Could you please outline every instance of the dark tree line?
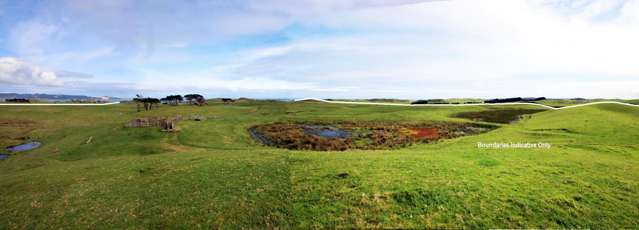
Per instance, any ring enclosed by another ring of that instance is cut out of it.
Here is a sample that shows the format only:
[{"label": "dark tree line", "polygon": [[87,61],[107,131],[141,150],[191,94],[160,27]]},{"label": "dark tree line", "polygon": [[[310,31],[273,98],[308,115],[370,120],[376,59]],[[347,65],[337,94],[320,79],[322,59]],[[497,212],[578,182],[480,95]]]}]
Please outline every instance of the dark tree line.
[{"label": "dark tree line", "polygon": [[29,99],[19,98],[14,98],[12,99],[5,99],[5,102],[22,103],[30,103],[30,100]]},{"label": "dark tree line", "polygon": [[206,99],[202,95],[198,94],[188,94],[183,97],[182,95],[170,95],[160,99],[155,98],[145,97],[138,95],[132,100],[136,103],[138,113],[141,109],[141,106],[144,106],[145,111],[152,110],[155,105],[162,103],[168,104],[176,106],[183,102],[185,98],[189,104],[195,105],[202,106],[206,104]]},{"label": "dark tree line", "polygon": [[182,102],[183,102],[184,98],[183,99],[182,95],[170,95],[166,97],[161,99],[161,101],[165,102],[171,105],[177,105]]},{"label": "dark tree line", "polygon": [[542,100],[546,100],[546,98],[545,97],[529,98],[516,97],[514,98],[509,98],[497,99],[485,100],[484,103],[504,103],[523,102],[533,102]]}]

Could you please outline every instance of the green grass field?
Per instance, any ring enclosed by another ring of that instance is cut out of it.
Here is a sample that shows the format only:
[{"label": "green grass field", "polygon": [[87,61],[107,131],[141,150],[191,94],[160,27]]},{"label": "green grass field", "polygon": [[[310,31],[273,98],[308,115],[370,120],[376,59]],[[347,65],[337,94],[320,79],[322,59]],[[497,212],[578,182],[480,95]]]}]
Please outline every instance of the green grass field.
[{"label": "green grass field", "polygon": [[[247,101],[228,105],[213,103],[205,107],[185,106],[163,106],[154,111],[136,113],[134,103],[103,107],[0,107],[0,145],[5,146],[21,143],[28,138],[43,141],[42,148],[16,154],[0,162],[0,229],[90,228],[95,229],[184,228],[267,229],[350,228],[591,228],[597,229],[636,228],[639,222],[639,109],[620,105],[597,105],[554,111],[543,111],[511,124],[494,124],[502,127],[490,132],[395,150],[324,152],[294,151],[261,146],[249,137],[246,129],[253,125],[283,121],[471,121],[450,116],[456,113],[501,108],[539,109],[535,106],[469,107],[412,107]],[[123,124],[134,117],[197,115],[208,117],[203,121],[183,121],[178,124],[179,132],[160,132],[158,128],[124,128]],[[476,142],[544,142],[552,144],[551,149],[489,149],[476,147]]]}]

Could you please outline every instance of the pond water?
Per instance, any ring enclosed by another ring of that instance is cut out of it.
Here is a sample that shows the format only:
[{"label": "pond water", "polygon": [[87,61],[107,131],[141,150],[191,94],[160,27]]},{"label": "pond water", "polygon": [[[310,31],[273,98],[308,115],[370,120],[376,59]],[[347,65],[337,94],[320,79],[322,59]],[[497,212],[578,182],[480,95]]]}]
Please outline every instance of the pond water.
[{"label": "pond water", "polygon": [[349,136],[349,133],[345,131],[338,128],[323,126],[313,126],[305,125],[304,127],[303,125],[304,133],[307,135],[316,135],[321,137],[332,138],[345,138]]},{"label": "pond water", "polygon": [[8,158],[9,155],[5,154],[0,154],[0,160],[4,160],[4,159]]},{"label": "pond water", "polygon": [[41,143],[36,141],[32,141],[19,145],[6,147],[5,149],[9,152],[17,152],[31,150],[40,147]]}]

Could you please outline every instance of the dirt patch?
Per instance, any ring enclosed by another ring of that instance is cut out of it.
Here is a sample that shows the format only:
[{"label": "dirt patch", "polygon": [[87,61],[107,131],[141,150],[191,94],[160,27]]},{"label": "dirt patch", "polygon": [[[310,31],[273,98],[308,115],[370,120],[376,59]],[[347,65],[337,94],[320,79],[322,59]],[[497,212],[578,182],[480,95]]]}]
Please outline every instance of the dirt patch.
[{"label": "dirt patch", "polygon": [[192,149],[185,146],[172,144],[167,144],[163,146],[168,150],[175,152],[184,152],[189,150]]},{"label": "dirt patch", "polygon": [[447,122],[425,123],[368,122],[340,122],[336,123],[277,123],[254,126],[248,129],[252,138],[265,145],[289,149],[323,151],[342,151],[350,149],[390,149],[406,147],[416,143],[426,143],[433,142],[443,139],[447,139],[486,132],[494,128],[493,126],[482,125],[467,123],[451,123]]},{"label": "dirt patch", "polygon": [[476,121],[480,121],[507,124],[519,120],[523,116],[540,112],[546,111],[542,109],[504,109],[502,110],[490,110],[474,112],[464,112],[453,115],[453,117],[460,118],[470,119]]},{"label": "dirt patch", "polygon": [[26,120],[12,119],[0,119],[0,127],[4,127],[21,128],[30,128],[34,126],[35,126],[35,122]]}]

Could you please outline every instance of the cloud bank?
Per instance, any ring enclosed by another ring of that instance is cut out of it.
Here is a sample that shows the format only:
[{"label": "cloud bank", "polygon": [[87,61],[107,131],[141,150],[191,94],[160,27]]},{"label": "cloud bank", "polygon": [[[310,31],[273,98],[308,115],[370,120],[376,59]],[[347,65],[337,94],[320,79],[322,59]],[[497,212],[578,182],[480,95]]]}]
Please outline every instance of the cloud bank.
[{"label": "cloud bank", "polygon": [[55,72],[41,69],[40,67],[28,64],[11,57],[0,57],[0,82],[7,84],[24,85],[47,86],[61,86],[62,82],[58,78]]}]

